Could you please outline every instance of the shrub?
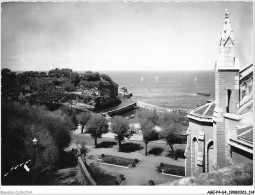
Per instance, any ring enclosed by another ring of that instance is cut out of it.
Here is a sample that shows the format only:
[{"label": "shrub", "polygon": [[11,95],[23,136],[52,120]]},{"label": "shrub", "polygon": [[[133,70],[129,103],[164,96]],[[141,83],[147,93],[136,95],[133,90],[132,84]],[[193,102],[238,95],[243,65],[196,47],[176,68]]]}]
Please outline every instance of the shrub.
[{"label": "shrub", "polygon": [[110,174],[101,169],[98,165],[94,163],[90,163],[90,165],[88,166],[86,166],[93,179],[94,179],[98,186],[99,185],[119,185],[119,183],[118,181],[116,182],[117,177]]},{"label": "shrub", "polygon": [[134,143],[129,142],[131,143],[126,143],[122,144],[121,148],[121,152],[129,153],[132,152],[139,150],[141,150],[143,148],[140,144]]},{"label": "shrub", "polygon": [[164,170],[164,173],[176,175],[183,176],[185,176],[185,170],[184,169],[176,168],[168,168]]},{"label": "shrub", "polygon": [[115,185],[119,185],[120,181],[119,182],[118,177],[114,182]]},{"label": "shrub", "polygon": [[87,155],[88,151],[88,149],[86,147],[84,143],[81,144],[80,152],[82,157],[85,157]]},{"label": "shrub", "polygon": [[123,174],[120,174],[119,176],[122,181],[126,179],[125,178]]},{"label": "shrub", "polygon": [[132,164],[133,167],[136,167],[136,163],[134,161]]},{"label": "shrub", "polygon": [[161,173],[162,171],[162,169],[160,165],[156,168],[156,171]]},{"label": "shrub", "polygon": [[104,158],[105,156],[103,153],[101,157]]},{"label": "shrub", "polygon": [[135,159],[134,162],[137,163],[140,161],[137,159]]},{"label": "shrub", "polygon": [[182,150],[176,150],[175,153],[176,157],[181,158],[185,159],[184,158],[186,157],[184,155],[184,151]]},{"label": "shrub", "polygon": [[112,157],[106,157],[103,159],[103,163],[104,162],[111,164],[123,166],[129,166],[130,164],[130,162],[126,160],[122,159],[120,159]]},{"label": "shrub", "polygon": [[148,185],[155,185],[155,182],[153,180],[149,180],[148,183]]},{"label": "shrub", "polygon": [[101,78],[102,78],[107,81],[112,82],[111,78],[109,76],[105,74],[101,74]]},{"label": "shrub", "polygon": [[174,158],[174,152],[173,151],[169,151],[168,157],[169,156],[170,158]]},{"label": "shrub", "polygon": [[160,163],[160,167],[164,167],[164,163]]}]

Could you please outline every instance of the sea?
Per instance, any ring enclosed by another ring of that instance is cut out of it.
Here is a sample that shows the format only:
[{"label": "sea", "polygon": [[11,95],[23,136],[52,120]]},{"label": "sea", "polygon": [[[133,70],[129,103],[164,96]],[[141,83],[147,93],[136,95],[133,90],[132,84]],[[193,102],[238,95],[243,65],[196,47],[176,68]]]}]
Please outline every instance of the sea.
[{"label": "sea", "polygon": [[[119,108],[125,106],[134,102],[140,101],[162,107],[168,108],[172,108],[193,109],[200,105],[205,103],[209,100],[214,100],[215,96],[214,71],[165,71],[159,72],[143,71],[139,72],[131,71],[110,71],[108,72],[99,72],[109,75],[115,83],[116,82],[121,87],[126,87],[128,90],[128,92],[134,95],[130,98],[122,98],[122,103],[115,107],[110,109],[111,110]],[[209,94],[212,96],[200,95],[196,93]]]}]

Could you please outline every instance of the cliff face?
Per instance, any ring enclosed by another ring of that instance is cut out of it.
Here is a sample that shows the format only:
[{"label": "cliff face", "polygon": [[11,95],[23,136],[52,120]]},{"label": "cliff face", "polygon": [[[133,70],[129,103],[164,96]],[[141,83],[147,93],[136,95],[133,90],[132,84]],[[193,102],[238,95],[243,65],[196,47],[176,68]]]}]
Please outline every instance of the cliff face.
[{"label": "cliff face", "polygon": [[103,80],[104,81],[101,81],[98,87],[99,93],[100,91],[101,96],[108,96],[112,98],[116,98],[118,94],[118,85],[116,83]]},{"label": "cliff face", "polygon": [[117,98],[118,94],[118,86],[116,83],[107,81],[102,81],[98,87],[98,91],[100,92],[100,96],[97,97],[95,103],[96,103],[95,108],[96,110],[110,107],[112,107],[117,105],[122,102]]}]

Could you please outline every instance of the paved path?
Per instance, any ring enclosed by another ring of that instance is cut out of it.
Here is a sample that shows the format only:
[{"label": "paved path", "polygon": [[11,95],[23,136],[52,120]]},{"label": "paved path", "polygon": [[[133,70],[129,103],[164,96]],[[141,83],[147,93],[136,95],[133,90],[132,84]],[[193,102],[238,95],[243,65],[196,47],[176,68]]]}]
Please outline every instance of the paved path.
[{"label": "paved path", "polygon": [[[148,147],[148,151],[153,148],[157,147],[158,148],[162,148],[163,152],[158,156],[153,155],[149,155],[145,156],[144,153],[144,149],[138,150],[134,152],[126,153],[118,151],[118,145],[114,145],[110,148],[100,148],[94,149],[94,140],[87,134],[80,134],[80,129],[73,132],[72,139],[73,137],[72,143],[69,149],[76,147],[76,141],[78,140],[86,142],[86,147],[89,149],[88,156],[93,154],[94,160],[87,160],[87,163],[94,162],[98,163],[96,159],[103,154],[112,155],[116,156],[129,158],[133,159],[137,158],[143,162],[136,167],[124,168],[115,167],[108,165],[104,165],[100,164],[101,168],[110,173],[116,175],[123,174],[126,179],[122,185],[147,185],[149,180],[152,179],[156,184],[160,184],[172,181],[180,178],[169,176],[163,175],[159,173],[155,170],[158,165],[162,162],[168,164],[180,166],[184,167],[184,159],[172,160],[174,159],[165,156],[170,149],[169,146],[164,143],[149,143]],[[103,138],[98,141],[99,143],[103,141],[114,141],[114,134],[110,133],[103,136]],[[125,142],[139,143],[143,147],[142,137],[138,135],[137,137],[134,137],[135,141],[130,139]],[[176,148],[185,148],[185,145],[177,145]]]}]

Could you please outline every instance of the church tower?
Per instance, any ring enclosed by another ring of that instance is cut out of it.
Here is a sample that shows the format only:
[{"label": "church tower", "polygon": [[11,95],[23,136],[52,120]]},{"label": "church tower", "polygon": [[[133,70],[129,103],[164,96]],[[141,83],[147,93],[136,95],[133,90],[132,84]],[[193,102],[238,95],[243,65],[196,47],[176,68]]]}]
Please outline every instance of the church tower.
[{"label": "church tower", "polygon": [[219,55],[216,61],[215,66],[215,108],[213,116],[213,133],[214,151],[214,155],[213,168],[217,169],[225,166],[225,153],[226,131],[224,121],[224,113],[231,113],[236,114],[239,106],[239,69],[240,69],[239,65],[238,60],[234,55],[234,50],[235,40],[233,35],[233,31],[230,24],[229,13],[226,9],[225,16],[225,20],[223,26],[223,30],[221,34],[219,49]]}]

